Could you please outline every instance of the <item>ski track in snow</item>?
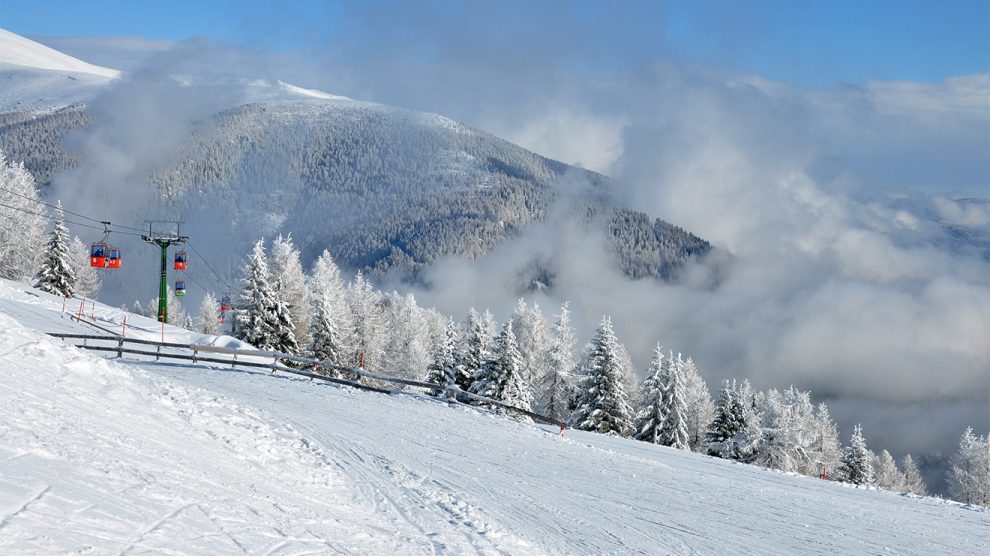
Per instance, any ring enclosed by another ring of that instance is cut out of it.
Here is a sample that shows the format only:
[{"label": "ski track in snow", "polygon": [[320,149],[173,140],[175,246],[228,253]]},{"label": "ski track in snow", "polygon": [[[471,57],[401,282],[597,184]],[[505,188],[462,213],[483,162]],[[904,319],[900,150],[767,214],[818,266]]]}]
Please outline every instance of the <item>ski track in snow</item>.
[{"label": "ski track in snow", "polygon": [[[987,509],[799,477],[627,440],[571,431],[562,439],[557,431],[411,393],[384,395],[266,373],[149,361],[114,361],[65,345],[36,331],[94,332],[61,314],[62,301],[12,282],[0,281],[0,472],[0,554],[73,554],[197,553],[222,554],[579,554],[848,553],[958,554],[990,552],[990,513]],[[128,314],[128,336],[157,340],[161,330],[154,321]],[[208,338],[166,326],[169,341],[238,345],[235,340]],[[112,329],[122,323],[125,312],[86,304],[96,320]]]}]

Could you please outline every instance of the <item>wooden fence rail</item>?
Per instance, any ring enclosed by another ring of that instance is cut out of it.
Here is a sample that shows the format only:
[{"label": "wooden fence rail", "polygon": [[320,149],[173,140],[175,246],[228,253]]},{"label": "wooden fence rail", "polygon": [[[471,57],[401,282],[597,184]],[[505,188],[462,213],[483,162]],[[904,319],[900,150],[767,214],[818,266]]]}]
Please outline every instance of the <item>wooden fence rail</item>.
[{"label": "wooden fence rail", "polygon": [[[66,340],[82,340],[84,344],[76,346],[90,350],[116,353],[119,359],[125,354],[153,357],[157,360],[168,359],[190,361],[196,364],[204,363],[267,369],[274,373],[281,372],[370,391],[388,394],[392,391],[359,382],[327,375],[316,371],[320,369],[349,376],[423,389],[434,393],[442,389],[437,385],[369,371],[362,368],[347,367],[315,359],[273,351],[246,350],[199,344],[180,344],[127,338],[117,335],[49,333],[50,336]],[[507,404],[503,402],[461,390],[454,385],[443,389],[441,393],[448,399],[464,404],[469,400],[491,407],[495,407],[530,418],[537,422],[564,427],[564,423],[541,414]],[[127,348],[126,344],[156,346],[155,351]],[[279,362],[290,361],[304,364],[309,370],[290,367]],[[231,355],[231,360],[212,357],[202,357],[199,353]],[[114,345],[91,345],[90,341],[110,342]],[[171,353],[161,348],[186,351],[191,353]],[[258,359],[272,359],[269,363]]]}]

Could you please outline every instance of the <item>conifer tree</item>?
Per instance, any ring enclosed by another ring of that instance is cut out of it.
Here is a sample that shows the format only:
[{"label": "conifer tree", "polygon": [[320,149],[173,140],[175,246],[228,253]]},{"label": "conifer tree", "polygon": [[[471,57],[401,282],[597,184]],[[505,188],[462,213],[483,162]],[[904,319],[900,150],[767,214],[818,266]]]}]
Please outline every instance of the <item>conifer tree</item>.
[{"label": "conifer tree", "polygon": [[363,361],[366,368],[376,368],[380,366],[382,357],[387,340],[383,313],[381,304],[382,296],[365,276],[360,271],[347,288],[347,300],[353,332],[353,349],[357,352],[356,365],[361,358],[360,354],[364,354]]},{"label": "conifer tree", "polygon": [[[309,282],[309,288],[312,314],[310,316],[310,334],[311,342],[309,348],[314,358],[336,365],[345,366],[352,364],[348,359],[348,333],[349,313],[346,303],[345,287],[340,275],[339,268],[333,260],[328,250],[324,250],[315,263]],[[336,377],[340,373],[323,367],[324,372]]]},{"label": "conifer tree", "polygon": [[664,419],[661,429],[660,444],[682,450],[690,450],[689,438],[686,423],[686,401],[685,403],[682,369],[683,362],[679,353],[675,360],[672,352],[668,352],[668,356],[661,370],[661,376],[663,395],[662,409],[664,413]]},{"label": "conifer tree", "polygon": [[904,476],[897,467],[894,459],[889,452],[885,449],[873,459],[874,483],[879,487],[886,490],[901,491],[904,484]]},{"label": "conifer tree", "polygon": [[35,286],[41,290],[59,296],[70,297],[74,294],[76,277],[69,259],[68,231],[64,223],[64,213],[60,201],[55,209],[54,226],[45,247],[45,257],[42,261],[35,277]]},{"label": "conifer tree", "polygon": [[856,425],[849,444],[844,453],[841,461],[842,465],[843,475],[846,481],[858,485],[874,485],[873,471],[871,463],[872,455],[868,449],[862,431],[861,425]]},{"label": "conifer tree", "polygon": [[624,383],[624,376],[627,370],[622,367],[620,351],[621,347],[613,332],[611,319],[607,315],[602,320],[587,350],[588,358],[582,365],[584,375],[577,389],[576,406],[569,419],[573,428],[613,435],[625,436],[631,433],[633,428],[632,418]]},{"label": "conifer tree", "polygon": [[255,245],[243,270],[242,288],[239,298],[239,309],[237,313],[237,334],[239,338],[261,350],[273,350],[277,344],[275,324],[276,302],[272,294],[273,290],[270,281],[269,270],[265,255],[263,239],[260,239]]},{"label": "conifer tree", "polygon": [[635,431],[633,438],[658,445],[661,441],[663,424],[665,416],[664,405],[664,389],[663,382],[664,356],[659,342],[655,349],[647,375],[641,383],[637,401],[638,409],[634,424]]},{"label": "conifer tree", "polygon": [[708,445],[706,437],[708,427],[714,418],[714,405],[707,386],[692,358],[688,357],[682,368],[683,373],[686,410],[686,423],[691,449],[695,451],[705,451]]},{"label": "conifer tree", "polygon": [[299,345],[295,337],[294,330],[295,329],[290,308],[279,292],[283,291],[280,280],[276,279],[272,294],[272,308],[271,315],[272,319],[273,337],[272,349],[287,354],[299,354]]},{"label": "conifer tree", "polygon": [[220,331],[219,314],[220,306],[215,296],[211,293],[207,292],[200,305],[197,319],[198,323],[196,329],[201,333],[211,335],[219,335]]},{"label": "conifer tree", "polygon": [[716,403],[715,417],[709,428],[706,439],[708,444],[707,454],[729,459],[735,459],[736,453],[733,441],[736,437],[745,431],[747,427],[747,412],[735,380],[731,381],[725,380]]},{"label": "conifer tree", "polygon": [[974,435],[972,427],[967,427],[960,439],[958,452],[951,459],[947,477],[950,497],[960,502],[990,506],[990,444],[987,437]]},{"label": "conifer tree", "polygon": [[456,382],[457,386],[466,391],[473,391],[475,377],[483,362],[489,358],[489,349],[485,339],[486,334],[482,320],[474,308],[470,308],[465,324],[465,334],[458,355],[458,372]]},{"label": "conifer tree", "polygon": [[564,303],[554,325],[551,341],[547,356],[547,370],[539,380],[538,389],[540,395],[538,399],[537,406],[543,414],[560,421],[565,421],[573,408],[569,406],[573,396],[574,385],[572,374],[575,366],[574,357],[574,349],[576,342],[575,330],[570,326],[570,313],[567,303]]},{"label": "conifer tree", "polygon": [[0,278],[27,281],[35,274],[44,255],[46,218],[39,210],[40,197],[36,185],[35,179],[22,162],[10,162],[0,148]]},{"label": "conifer tree", "polygon": [[435,346],[427,373],[426,382],[437,385],[437,389],[432,391],[432,395],[440,395],[448,388],[456,385],[459,370],[456,358],[457,328],[452,319],[447,324],[444,336],[439,343]]},{"label": "conifer tree", "polygon": [[904,491],[920,496],[927,496],[927,490],[920,472],[911,455],[907,454],[902,461],[902,468],[904,475]]},{"label": "conifer tree", "polygon": [[75,236],[70,244],[69,252],[70,252],[69,260],[76,278],[75,287],[75,295],[84,297],[95,298],[99,291],[102,283],[96,269],[89,265],[90,252],[90,248]]},{"label": "conifer tree", "polygon": [[294,246],[291,235],[284,237],[280,235],[274,241],[272,247],[272,280],[280,286],[276,293],[287,307],[292,324],[292,331],[294,339],[299,346],[310,346],[309,334],[310,320],[310,293],[306,285],[305,275],[302,269],[299,250]]},{"label": "conifer tree", "polygon": [[503,402],[512,406],[527,410],[531,409],[532,397],[522,371],[522,359],[518,350],[511,320],[503,326],[499,335],[495,338],[494,347],[490,356],[483,363],[476,374],[472,386],[473,393]]}]

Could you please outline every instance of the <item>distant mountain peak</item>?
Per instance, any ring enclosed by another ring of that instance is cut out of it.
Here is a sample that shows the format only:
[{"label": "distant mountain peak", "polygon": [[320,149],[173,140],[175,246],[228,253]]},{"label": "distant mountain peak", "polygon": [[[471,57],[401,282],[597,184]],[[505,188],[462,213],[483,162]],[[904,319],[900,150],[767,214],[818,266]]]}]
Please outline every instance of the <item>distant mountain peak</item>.
[{"label": "distant mountain peak", "polygon": [[43,70],[90,74],[110,78],[116,78],[122,75],[120,71],[88,63],[53,49],[4,29],[0,28],[0,64],[10,65]]}]

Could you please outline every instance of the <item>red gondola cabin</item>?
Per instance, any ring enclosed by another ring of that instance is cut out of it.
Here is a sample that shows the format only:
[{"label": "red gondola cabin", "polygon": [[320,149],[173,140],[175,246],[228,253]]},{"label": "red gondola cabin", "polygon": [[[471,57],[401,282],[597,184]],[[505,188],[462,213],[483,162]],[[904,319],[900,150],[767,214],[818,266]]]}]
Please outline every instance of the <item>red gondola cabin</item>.
[{"label": "red gondola cabin", "polygon": [[107,264],[109,246],[103,243],[94,243],[91,245],[90,260],[90,267],[106,268]]},{"label": "red gondola cabin", "polygon": [[174,270],[186,270],[187,256],[185,251],[179,251],[175,253],[174,266]]},{"label": "red gondola cabin", "polygon": [[107,268],[116,269],[121,267],[122,260],[120,248],[112,247],[109,250],[109,255],[107,259]]}]

